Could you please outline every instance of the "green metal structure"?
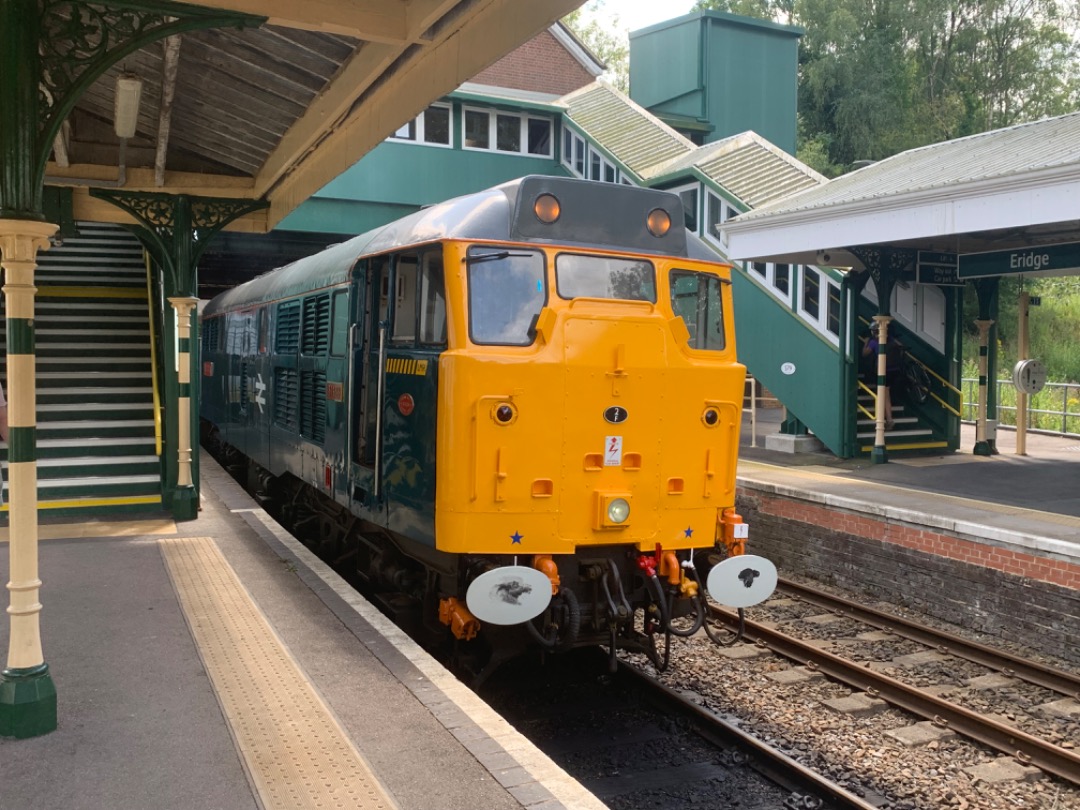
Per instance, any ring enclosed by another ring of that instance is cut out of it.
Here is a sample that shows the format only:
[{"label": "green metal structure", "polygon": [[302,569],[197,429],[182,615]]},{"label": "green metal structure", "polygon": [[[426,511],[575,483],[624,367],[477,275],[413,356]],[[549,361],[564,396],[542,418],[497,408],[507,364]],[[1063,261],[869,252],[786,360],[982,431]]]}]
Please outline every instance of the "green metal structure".
[{"label": "green metal structure", "polygon": [[795,154],[798,41],[804,29],[716,11],[701,11],[634,32],[630,39],[630,86],[632,99],[698,144],[707,144],[750,129],[791,154]]}]

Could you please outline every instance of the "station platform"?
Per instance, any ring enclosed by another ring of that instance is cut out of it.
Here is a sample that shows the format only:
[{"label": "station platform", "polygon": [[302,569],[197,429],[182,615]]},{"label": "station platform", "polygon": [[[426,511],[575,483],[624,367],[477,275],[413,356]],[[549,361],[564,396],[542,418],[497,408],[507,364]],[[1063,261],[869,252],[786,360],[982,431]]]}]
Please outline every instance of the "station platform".
[{"label": "station platform", "polygon": [[1080,438],[1027,432],[1025,455],[1016,455],[1016,431],[999,428],[996,437],[997,455],[974,455],[975,429],[973,424],[962,423],[960,449],[955,453],[921,456],[891,456],[887,464],[876,464],[867,458],[842,460],[827,452],[793,454],[764,449],[764,435],[777,432],[784,413],[780,408],[758,410],[755,435],[751,434],[750,419],[744,415],[740,451],[739,482],[808,493],[823,504],[851,507],[900,520],[915,520],[929,527],[961,531],[972,536],[1053,554],[1080,564]]},{"label": "station platform", "polygon": [[[520,735],[302,546],[273,522],[206,453],[202,453],[203,499],[198,521],[177,524],[168,519],[41,525],[42,639],[59,700],[59,729],[28,740],[0,739],[0,810],[314,808],[429,810],[601,808],[605,806]],[[740,498],[751,497],[761,513],[751,520],[751,551],[768,519],[764,505],[768,496],[879,522],[857,531],[902,543],[896,527],[907,527],[934,553],[929,537],[944,537],[1059,565],[1063,576],[1080,576],[1080,441],[1028,435],[1028,456],[1012,456],[1008,433],[998,432],[999,456],[975,457],[967,450],[946,456],[891,460],[889,464],[838,460],[827,454],[794,455],[763,450],[761,438],[780,415],[760,413],[756,442],[745,419],[738,482]],[[0,535],[0,578],[8,579],[7,535]],[[9,625],[0,621],[0,651],[6,650]],[[1080,581],[1060,589],[1076,601]],[[800,557],[794,569],[813,562]]]},{"label": "station platform", "polygon": [[[604,807],[268,517],[205,452],[200,459],[204,489],[199,519],[179,525],[168,519],[40,525],[43,651],[58,693],[58,729],[30,740],[0,739],[0,810],[147,810],[318,808],[409,810],[553,810]],[[7,542],[0,542],[0,577],[9,580]],[[10,626],[0,622],[0,650],[6,651]]]}]

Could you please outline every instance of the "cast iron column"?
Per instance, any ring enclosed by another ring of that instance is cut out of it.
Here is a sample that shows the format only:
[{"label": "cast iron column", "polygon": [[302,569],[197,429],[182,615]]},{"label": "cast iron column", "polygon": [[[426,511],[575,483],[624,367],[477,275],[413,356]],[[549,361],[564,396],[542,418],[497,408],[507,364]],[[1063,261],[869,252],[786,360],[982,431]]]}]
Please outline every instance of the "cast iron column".
[{"label": "cast iron column", "polygon": [[27,738],[51,732],[57,725],[56,691],[42,652],[39,615],[41,611],[38,554],[34,300],[34,275],[37,251],[49,247],[48,239],[57,229],[57,225],[29,220],[0,220],[0,248],[5,281],[3,289],[7,305],[8,434],[10,515],[9,549],[10,563],[10,633],[7,666],[0,676],[0,736]]}]

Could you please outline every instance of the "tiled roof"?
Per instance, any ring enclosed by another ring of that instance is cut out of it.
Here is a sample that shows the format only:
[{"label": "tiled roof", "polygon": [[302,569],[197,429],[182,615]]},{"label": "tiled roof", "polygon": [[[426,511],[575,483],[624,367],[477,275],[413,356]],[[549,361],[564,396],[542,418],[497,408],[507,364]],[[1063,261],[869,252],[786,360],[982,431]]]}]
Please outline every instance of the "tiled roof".
[{"label": "tiled roof", "polygon": [[1080,165],[1080,112],[1046,119],[909,150],[833,180],[824,185],[758,211],[741,216],[740,221],[755,219],[764,215],[826,209],[831,206],[944,190],[977,183]]},{"label": "tiled roof", "polygon": [[826,182],[826,178],[755,133],[749,131],[697,148],[687,156],[652,167],[648,174],[649,179],[655,179],[674,172],[695,168],[733,194],[751,208],[756,208]]},{"label": "tiled roof", "polygon": [[625,96],[599,80],[560,99],[568,108],[569,117],[598,143],[608,150],[627,167],[640,176],[644,175],[650,167],[692,151],[694,144]]},{"label": "tiled roof", "polygon": [[696,169],[753,209],[826,182],[825,178],[755,133],[747,132],[699,147],[624,95],[602,82],[597,82],[561,98],[570,118],[590,136],[646,182],[654,182]]}]

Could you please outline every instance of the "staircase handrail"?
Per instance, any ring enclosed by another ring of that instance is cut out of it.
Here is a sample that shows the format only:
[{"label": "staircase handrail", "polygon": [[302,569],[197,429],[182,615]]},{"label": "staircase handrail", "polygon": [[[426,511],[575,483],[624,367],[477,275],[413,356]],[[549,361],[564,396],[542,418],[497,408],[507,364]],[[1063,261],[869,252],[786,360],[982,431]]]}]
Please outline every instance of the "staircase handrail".
[{"label": "staircase handrail", "polygon": [[907,360],[916,362],[923,367],[927,374],[935,378],[946,388],[957,394],[962,396],[962,391],[937,373],[925,363],[909,351],[905,352]]},{"label": "staircase handrail", "polygon": [[[872,399],[875,403],[875,411],[876,409],[877,394],[875,390],[871,388],[859,379],[858,383],[858,387],[865,391]],[[871,420],[877,419],[876,418],[875,414],[869,411],[860,403],[856,402],[856,407]]]},{"label": "staircase handrail", "polygon": [[150,254],[144,251],[144,261],[146,268],[148,316],[150,337],[151,372],[155,444],[155,453],[159,458],[162,454],[162,438],[161,411],[157,361],[154,309],[154,301],[152,279],[152,268]]}]

